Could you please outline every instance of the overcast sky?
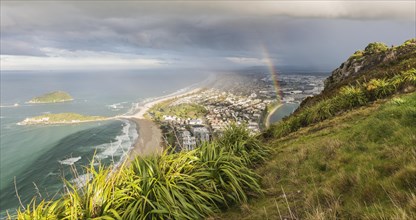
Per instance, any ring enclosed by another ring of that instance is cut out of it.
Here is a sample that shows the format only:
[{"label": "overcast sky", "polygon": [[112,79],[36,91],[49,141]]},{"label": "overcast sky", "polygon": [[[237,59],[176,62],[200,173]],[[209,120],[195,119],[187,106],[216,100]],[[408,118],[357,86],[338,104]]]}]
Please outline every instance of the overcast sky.
[{"label": "overcast sky", "polygon": [[404,1],[222,1],[172,2],[114,1],[23,1],[15,2],[1,0],[1,70],[93,69],[201,68],[207,70],[226,68],[238,68],[265,65],[269,57],[277,68],[295,67],[301,69],[329,71],[337,67],[355,51],[363,48],[370,42],[379,41],[391,45],[397,45],[416,36],[416,0]]}]

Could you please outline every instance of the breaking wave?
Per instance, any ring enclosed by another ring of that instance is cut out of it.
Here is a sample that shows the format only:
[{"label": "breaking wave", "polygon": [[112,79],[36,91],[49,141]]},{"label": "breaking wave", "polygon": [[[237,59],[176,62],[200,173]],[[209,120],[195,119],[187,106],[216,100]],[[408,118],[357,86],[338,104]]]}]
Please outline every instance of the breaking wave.
[{"label": "breaking wave", "polygon": [[73,165],[73,164],[81,159],[81,156],[77,157],[74,157],[63,160],[59,160],[58,162],[63,165]]},{"label": "breaking wave", "polygon": [[110,105],[106,105],[108,106],[106,107],[112,111],[119,111],[126,108],[126,104],[129,102],[118,102],[120,103],[115,103]]},{"label": "breaking wave", "polygon": [[94,158],[98,160],[109,159],[116,164],[124,160],[125,157],[128,153],[133,147],[134,143],[138,137],[136,128],[136,124],[127,120],[124,120],[122,130],[120,135],[116,136],[112,142],[99,145],[94,147],[97,151],[97,155]]}]

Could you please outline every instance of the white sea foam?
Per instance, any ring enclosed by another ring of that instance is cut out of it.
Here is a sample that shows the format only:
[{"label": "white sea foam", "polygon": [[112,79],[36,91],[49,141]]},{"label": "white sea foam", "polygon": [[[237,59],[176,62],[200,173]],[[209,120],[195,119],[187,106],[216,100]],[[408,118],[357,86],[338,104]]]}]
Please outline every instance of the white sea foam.
[{"label": "white sea foam", "polygon": [[[132,122],[125,120],[122,126],[122,133],[116,137],[112,142],[99,145],[95,147],[98,153],[95,158],[99,160],[106,159],[111,159],[115,163],[120,163],[131,149],[134,143],[138,136],[135,126]],[[117,157],[118,161],[114,161]]]},{"label": "white sea foam", "polygon": [[81,156],[77,157],[69,158],[67,159],[58,161],[60,164],[65,165],[73,165],[73,164],[81,159]]},{"label": "white sea foam", "polygon": [[59,173],[49,172],[47,175],[47,177],[51,176],[55,176],[59,175]]},{"label": "white sea foam", "polygon": [[17,107],[20,105],[16,103],[17,104],[9,105],[0,105],[0,108],[10,108]]},{"label": "white sea foam", "polygon": [[90,181],[91,179],[92,181],[92,174],[83,174],[79,176],[78,177],[71,180],[70,182],[76,186],[76,187],[80,188],[86,185],[86,183]]},{"label": "white sea foam", "polygon": [[120,103],[116,103],[109,105],[107,105],[107,109],[108,108],[113,111],[119,111],[125,108],[125,104],[128,102],[118,102]]}]

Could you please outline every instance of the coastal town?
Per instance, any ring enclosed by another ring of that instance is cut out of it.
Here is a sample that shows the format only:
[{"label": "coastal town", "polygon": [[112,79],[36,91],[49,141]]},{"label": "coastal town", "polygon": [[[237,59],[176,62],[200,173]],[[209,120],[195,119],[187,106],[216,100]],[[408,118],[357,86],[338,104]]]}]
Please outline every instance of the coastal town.
[{"label": "coastal town", "polygon": [[71,113],[49,114],[28,118],[16,124],[19,125],[54,124],[68,124],[115,119],[139,119],[145,117],[157,123],[163,133],[162,138],[165,146],[171,146],[177,151],[190,150],[221,135],[224,130],[232,124],[245,125],[251,134],[257,134],[267,127],[269,120],[268,116],[272,115],[276,109],[287,103],[299,103],[308,96],[312,96],[320,93],[324,86],[323,82],[326,76],[322,74],[301,75],[297,74],[286,74],[272,75],[261,73],[244,74],[240,73],[232,73],[219,76],[214,83],[201,89],[195,89],[181,96],[170,96],[148,103],[137,113],[131,116],[123,115],[112,117],[88,116]]},{"label": "coastal town", "polygon": [[[222,131],[233,123],[239,125],[246,125],[249,130],[252,134],[256,134],[265,128],[265,121],[272,110],[286,103],[299,103],[305,98],[319,93],[323,88],[323,81],[326,76],[314,75],[280,75],[278,80],[273,76],[262,74],[253,74],[249,75],[235,74],[223,75],[212,88],[202,90],[196,93],[190,94],[182,97],[169,100],[160,105],[153,106],[148,112],[148,116],[159,124],[163,132],[166,145],[173,146],[176,151],[191,150],[216,136],[221,135]],[[185,114],[182,112],[192,113],[192,115]],[[179,111],[184,108],[188,111]]]}]

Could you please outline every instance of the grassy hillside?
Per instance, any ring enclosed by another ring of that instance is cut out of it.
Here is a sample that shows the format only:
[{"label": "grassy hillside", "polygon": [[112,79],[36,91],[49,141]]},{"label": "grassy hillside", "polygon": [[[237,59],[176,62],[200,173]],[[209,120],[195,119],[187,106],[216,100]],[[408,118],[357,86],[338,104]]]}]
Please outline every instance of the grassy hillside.
[{"label": "grassy hillside", "polygon": [[272,155],[265,165],[257,169],[257,173],[262,177],[262,186],[265,191],[265,197],[248,203],[220,216],[224,219],[288,219],[292,218],[311,219],[416,219],[416,93],[396,96],[392,99],[379,101],[367,107],[363,107],[309,127],[303,128],[283,138],[266,142],[272,150]]},{"label": "grassy hillside", "polygon": [[72,101],[73,99],[71,95],[65,92],[61,91],[54,91],[56,92],[52,92],[36,97],[32,98],[29,102],[30,103],[54,103],[61,102]]}]

